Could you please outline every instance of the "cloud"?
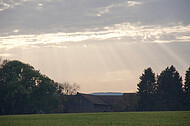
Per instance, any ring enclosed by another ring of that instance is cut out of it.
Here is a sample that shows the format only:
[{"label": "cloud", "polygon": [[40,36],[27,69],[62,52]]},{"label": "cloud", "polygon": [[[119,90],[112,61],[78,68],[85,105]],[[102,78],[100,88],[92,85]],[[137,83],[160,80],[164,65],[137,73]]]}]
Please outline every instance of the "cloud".
[{"label": "cloud", "polygon": [[[0,3],[0,11],[5,11],[6,10],[16,8],[14,7],[19,6],[26,2],[32,2],[35,0],[1,0]],[[38,1],[40,0],[36,0],[36,2]]]},{"label": "cloud", "polygon": [[133,7],[131,6],[141,5],[142,3],[143,2],[133,1],[128,1],[127,4],[128,6]]},{"label": "cloud", "polygon": [[115,7],[113,6],[115,5],[110,5],[102,8],[98,8],[97,10],[98,12],[97,16],[101,16],[106,13],[109,13],[111,8]]},{"label": "cloud", "polygon": [[19,29],[17,29],[13,30],[14,33],[18,33],[19,31]]},{"label": "cloud", "polygon": [[[95,30],[91,30],[83,32],[64,33],[64,32],[55,33],[27,35],[18,35],[4,36],[0,37],[0,42],[1,48],[13,48],[19,46],[26,46],[42,44],[46,45],[49,44],[63,43],[70,42],[68,43],[75,42],[80,42],[89,41],[89,42],[94,40],[99,41],[115,40],[119,41],[123,41],[129,43],[137,42],[138,43],[158,43],[179,42],[190,42],[190,25],[186,26],[183,25],[179,23],[168,26],[156,25],[143,25],[139,22],[134,24],[127,22],[126,23],[118,24],[108,27],[104,27],[103,29]],[[12,32],[20,32],[17,29]]]},{"label": "cloud", "polygon": [[85,44],[82,46],[85,48],[89,47]]},{"label": "cloud", "polygon": [[129,1],[125,2],[127,1],[122,2],[124,1],[116,3],[103,7],[97,8],[96,11],[99,12],[95,15],[98,16],[102,16],[104,14],[111,13],[111,11],[110,10],[114,8],[118,10],[119,9],[120,11],[120,8],[133,7],[134,6],[143,4],[143,2],[133,1]]},{"label": "cloud", "polygon": [[9,8],[11,6],[5,3],[1,2],[0,2],[0,11],[2,11]]},{"label": "cloud", "polygon": [[[127,43],[134,43],[153,42],[157,43],[180,42],[189,42],[189,38],[190,28],[188,12],[189,8],[187,6],[189,2],[185,0],[172,2],[170,0],[166,1],[162,0],[142,0],[144,1],[108,0],[103,1],[101,0],[95,1],[91,0],[87,1],[83,0],[72,1],[52,0],[2,0],[0,3],[1,15],[0,28],[0,49],[4,48],[8,49],[20,46],[26,47],[29,46],[37,47],[43,45],[47,47],[54,46],[54,47],[65,46],[65,43],[72,43],[88,41],[88,42],[95,41],[121,41]],[[167,5],[171,2],[170,6]],[[58,43],[63,43],[64,45]]]},{"label": "cloud", "polygon": [[67,32],[65,33],[86,31],[87,29],[102,28],[107,26],[129,22],[129,23],[140,22],[147,25],[163,25],[172,22],[181,22],[185,25],[189,25],[190,20],[189,13],[189,2],[186,0],[177,1],[169,0],[166,1],[162,0],[144,0],[140,1],[124,0],[95,0],[97,1],[91,0],[34,0],[1,0],[0,5],[1,3],[0,9],[2,10],[0,16],[1,21],[0,22],[0,36],[5,35],[16,35],[12,31],[16,29],[20,29],[18,34],[43,34],[50,33]]}]

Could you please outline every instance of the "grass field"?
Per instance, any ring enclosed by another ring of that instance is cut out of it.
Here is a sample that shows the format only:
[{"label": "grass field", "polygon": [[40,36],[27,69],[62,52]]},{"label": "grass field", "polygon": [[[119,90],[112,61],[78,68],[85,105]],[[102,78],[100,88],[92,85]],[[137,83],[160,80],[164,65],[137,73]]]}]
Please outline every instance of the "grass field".
[{"label": "grass field", "polygon": [[125,112],[119,113],[121,112],[109,113],[90,113],[60,114],[44,114],[24,115],[8,115],[0,116],[0,126],[111,126],[116,126],[114,125],[121,126],[130,126],[128,125],[137,126],[167,126],[190,126],[190,111],[186,112]]}]

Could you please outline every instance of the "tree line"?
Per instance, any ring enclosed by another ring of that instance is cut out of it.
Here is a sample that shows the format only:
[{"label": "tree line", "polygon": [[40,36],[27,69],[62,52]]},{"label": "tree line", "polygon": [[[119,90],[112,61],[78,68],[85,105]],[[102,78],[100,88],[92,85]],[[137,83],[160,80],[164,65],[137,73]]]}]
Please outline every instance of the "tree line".
[{"label": "tree line", "polygon": [[39,71],[34,69],[31,65],[23,63],[19,61],[15,60],[11,61],[5,60],[1,62],[0,67],[0,115],[5,114],[16,114],[49,113],[53,113],[66,112],[67,106],[65,98],[64,100],[64,95],[74,95],[80,89],[79,85],[75,83],[71,84],[67,82],[63,83],[63,84],[55,82],[45,75],[42,75]]},{"label": "tree line", "polygon": [[173,65],[169,67],[168,67],[160,73],[160,75],[155,76],[155,73],[153,72],[151,67],[144,70],[144,72],[140,77],[140,81],[137,85],[138,87],[138,91],[137,93],[139,97],[137,110],[146,111],[169,111],[186,110],[190,110],[190,66],[186,71],[185,77],[185,81],[183,84],[182,78],[179,73]]},{"label": "tree line", "polygon": [[[45,113],[59,113],[68,112],[69,107],[73,101],[73,97],[69,97],[67,96],[75,95],[80,88],[80,87],[77,83],[71,84],[68,82],[62,83],[58,83],[54,81],[45,75],[43,75],[31,65],[23,63],[20,61],[15,60],[11,61],[5,60],[0,63],[0,115],[7,114],[22,114]],[[128,93],[122,96],[122,98],[117,100],[113,105],[114,111],[163,111],[190,110],[190,66],[187,70],[185,76],[185,81],[183,84],[182,78],[176,68],[172,65],[161,72],[157,77],[151,68],[146,68],[140,77],[140,81],[137,85],[138,89],[137,93]]]},{"label": "tree line", "polygon": [[118,99],[115,103],[113,107],[115,112],[116,111],[122,111],[120,112],[129,111],[190,111],[190,66],[186,71],[185,75],[184,84],[182,78],[179,73],[173,65],[169,67],[168,67],[164,70],[158,75],[156,76],[151,67],[148,68],[144,70],[144,71],[140,77],[140,81],[137,85],[137,93],[127,93],[123,95],[121,99]]}]

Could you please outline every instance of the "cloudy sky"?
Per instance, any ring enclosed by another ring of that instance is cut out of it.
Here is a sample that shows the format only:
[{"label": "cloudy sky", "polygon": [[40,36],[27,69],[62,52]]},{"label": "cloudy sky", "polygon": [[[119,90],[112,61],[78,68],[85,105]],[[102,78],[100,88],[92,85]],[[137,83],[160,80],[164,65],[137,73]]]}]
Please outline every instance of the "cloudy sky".
[{"label": "cloudy sky", "polygon": [[152,67],[153,71],[158,74],[168,66],[173,64],[183,77],[185,72],[190,65],[190,15],[190,0],[0,0],[0,56],[4,59],[12,59],[20,60],[33,66],[43,74],[58,82],[63,82],[67,81],[72,83],[77,82],[81,87],[80,91],[85,93],[98,92],[136,92],[139,78],[145,68]]}]

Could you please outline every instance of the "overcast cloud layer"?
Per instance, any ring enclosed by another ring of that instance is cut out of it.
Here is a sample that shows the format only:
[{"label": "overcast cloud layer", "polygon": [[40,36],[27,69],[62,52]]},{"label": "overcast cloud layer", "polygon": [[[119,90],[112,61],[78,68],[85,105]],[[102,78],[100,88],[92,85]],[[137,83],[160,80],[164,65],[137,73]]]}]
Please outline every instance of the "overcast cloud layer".
[{"label": "overcast cloud layer", "polygon": [[135,91],[139,76],[146,67],[152,66],[156,72],[160,72],[168,65],[174,64],[183,75],[189,64],[190,60],[188,56],[190,53],[190,0],[0,0],[0,56],[4,58],[13,59],[17,59],[29,63],[49,76],[59,82],[68,81],[81,83],[81,91],[87,92],[100,91]]},{"label": "overcast cloud layer", "polygon": [[[116,38],[121,39],[127,37],[127,40],[132,41],[144,42],[144,39],[149,39],[153,42],[165,41],[178,40],[189,41],[190,37],[190,25],[190,18],[189,14],[190,10],[189,6],[190,2],[189,0],[143,0],[139,1],[113,0],[64,0],[1,0],[0,5],[0,41],[5,42],[11,42],[13,41],[19,43],[29,42],[46,43],[56,42],[75,41],[73,42],[91,39],[100,39],[98,40]],[[153,33],[154,30],[157,33]]]}]

